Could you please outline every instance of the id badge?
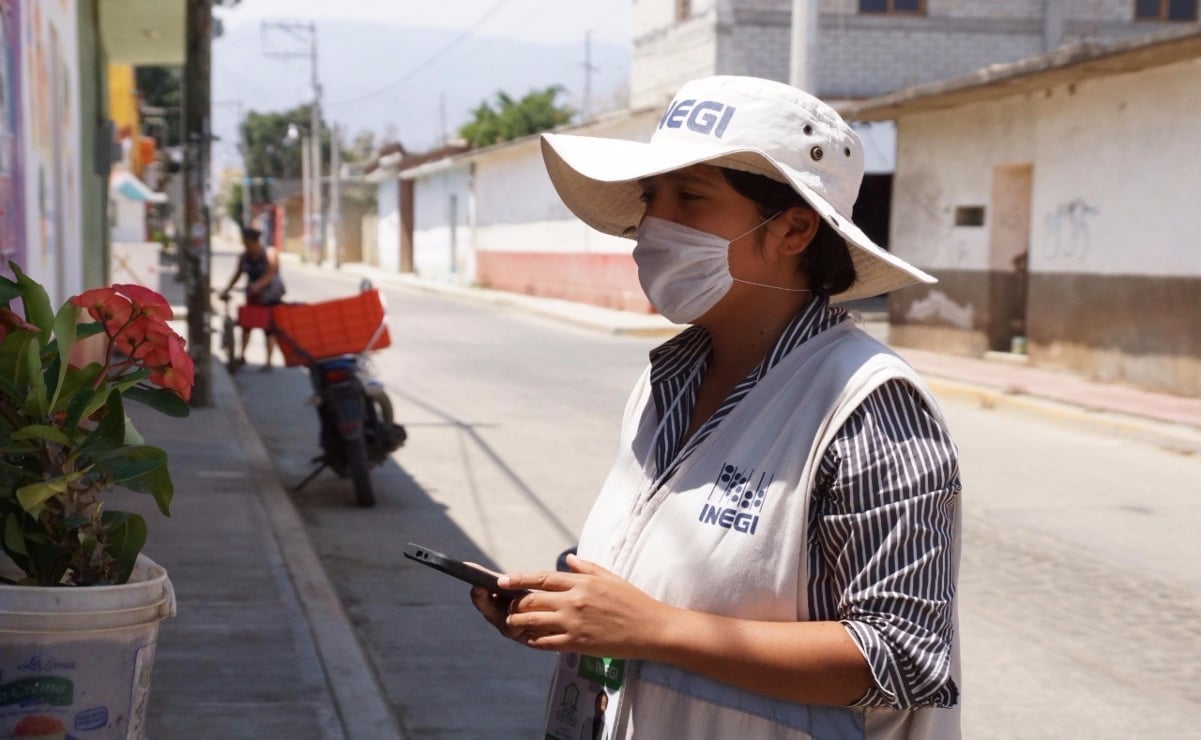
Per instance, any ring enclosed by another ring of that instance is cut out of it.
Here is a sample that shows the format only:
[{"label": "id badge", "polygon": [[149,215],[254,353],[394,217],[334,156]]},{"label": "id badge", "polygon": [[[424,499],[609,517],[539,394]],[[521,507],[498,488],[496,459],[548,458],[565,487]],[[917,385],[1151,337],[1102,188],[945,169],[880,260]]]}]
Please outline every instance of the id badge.
[{"label": "id badge", "polygon": [[565,653],[560,655],[550,694],[545,735],[546,740],[599,740],[605,736],[606,726],[612,724],[625,675],[625,660],[588,656],[575,653]]}]

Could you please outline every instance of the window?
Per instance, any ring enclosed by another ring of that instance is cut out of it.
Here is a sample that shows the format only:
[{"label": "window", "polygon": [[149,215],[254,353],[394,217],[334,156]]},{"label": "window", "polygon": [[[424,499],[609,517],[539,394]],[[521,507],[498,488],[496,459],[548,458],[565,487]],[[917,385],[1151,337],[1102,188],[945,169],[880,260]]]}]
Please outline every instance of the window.
[{"label": "window", "polygon": [[898,14],[925,15],[925,0],[859,0],[859,13],[864,14]]},{"label": "window", "polygon": [[1190,22],[1198,20],[1198,0],[1135,0],[1135,20],[1144,21],[1179,21]]},{"label": "window", "polygon": [[979,227],[984,225],[985,221],[985,207],[980,205],[972,205],[970,206],[957,206],[955,210],[955,226]]}]

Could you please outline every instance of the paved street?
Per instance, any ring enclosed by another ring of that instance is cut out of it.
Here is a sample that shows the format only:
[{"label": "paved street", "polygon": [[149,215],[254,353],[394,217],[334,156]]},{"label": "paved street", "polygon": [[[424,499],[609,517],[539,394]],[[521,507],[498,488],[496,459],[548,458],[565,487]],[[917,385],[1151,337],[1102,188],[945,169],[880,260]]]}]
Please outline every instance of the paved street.
[{"label": "paved street", "polygon": [[[404,560],[399,550],[409,539],[505,569],[547,567],[573,539],[612,456],[624,398],[656,340],[607,336],[503,308],[382,285],[389,301],[393,346],[377,356],[377,366],[411,440],[374,474],[379,505],[371,510],[355,509],[349,482],[325,473],[293,497],[404,729],[414,738],[530,738],[537,733],[549,658],[504,642],[476,617],[459,584]],[[1066,738],[1197,737],[1201,699],[1196,680],[1201,660],[1201,576],[1196,567],[1201,459],[1114,436],[1053,424],[1039,417],[982,408],[955,400],[945,409],[962,452],[965,514],[961,623],[964,639],[964,725],[967,738]],[[234,380],[286,486],[303,478],[316,451],[316,414],[304,404],[308,379],[297,369],[258,373],[254,361],[261,348],[256,336],[249,365]],[[289,300],[317,300],[353,293],[359,278],[287,263]],[[232,263],[225,256],[214,265],[214,284],[222,284]]]}]

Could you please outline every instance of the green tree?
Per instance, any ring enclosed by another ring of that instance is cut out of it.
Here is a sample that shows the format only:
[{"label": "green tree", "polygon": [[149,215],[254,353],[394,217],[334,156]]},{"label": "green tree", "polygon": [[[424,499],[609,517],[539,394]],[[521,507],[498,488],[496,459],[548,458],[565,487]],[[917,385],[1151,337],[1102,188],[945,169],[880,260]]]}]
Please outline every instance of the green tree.
[{"label": "green tree", "polygon": [[134,69],[135,83],[141,103],[145,107],[156,108],[162,111],[161,115],[143,116],[141,133],[155,137],[161,146],[168,147],[178,146],[182,140],[182,67],[148,66],[141,66]]},{"label": "green tree", "polygon": [[555,99],[565,91],[561,86],[555,85],[543,89],[532,91],[519,100],[515,100],[505,92],[498,92],[494,103],[484,101],[472,111],[473,120],[458,129],[459,136],[475,147],[483,147],[503,141],[508,141],[552,129],[569,121],[575,112],[568,107],[555,105]]},{"label": "green tree", "polygon": [[[289,129],[294,126],[298,133],[307,137],[310,124],[310,105],[304,104],[283,112],[249,112],[240,127],[239,150],[242,155],[247,176],[256,178],[299,179],[302,175],[301,137],[289,138]],[[323,172],[328,170],[330,147],[330,131],[322,122],[321,129]]]},{"label": "green tree", "polygon": [[242,183],[235,183],[230,186],[230,190],[225,205],[228,214],[230,218],[240,225],[244,225],[245,208]]}]

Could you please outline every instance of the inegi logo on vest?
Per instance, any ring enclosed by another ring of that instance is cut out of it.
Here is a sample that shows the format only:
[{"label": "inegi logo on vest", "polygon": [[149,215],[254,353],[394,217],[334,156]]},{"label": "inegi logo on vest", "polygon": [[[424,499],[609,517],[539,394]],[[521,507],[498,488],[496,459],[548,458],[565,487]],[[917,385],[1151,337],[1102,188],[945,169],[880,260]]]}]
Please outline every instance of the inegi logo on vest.
[{"label": "inegi logo on vest", "polygon": [[657,128],[678,129],[686,125],[688,129],[704,135],[711,135],[720,139],[724,134],[736,111],[735,107],[716,101],[687,99],[673,102],[662,116]]},{"label": "inegi logo on vest", "polygon": [[753,468],[740,469],[726,461],[718,478],[714,483],[706,502],[702,506],[698,519],[701,523],[733,530],[742,533],[754,535],[760,520],[760,515],[766,499],[768,487],[775,477],[761,472],[756,480],[756,472]]}]

